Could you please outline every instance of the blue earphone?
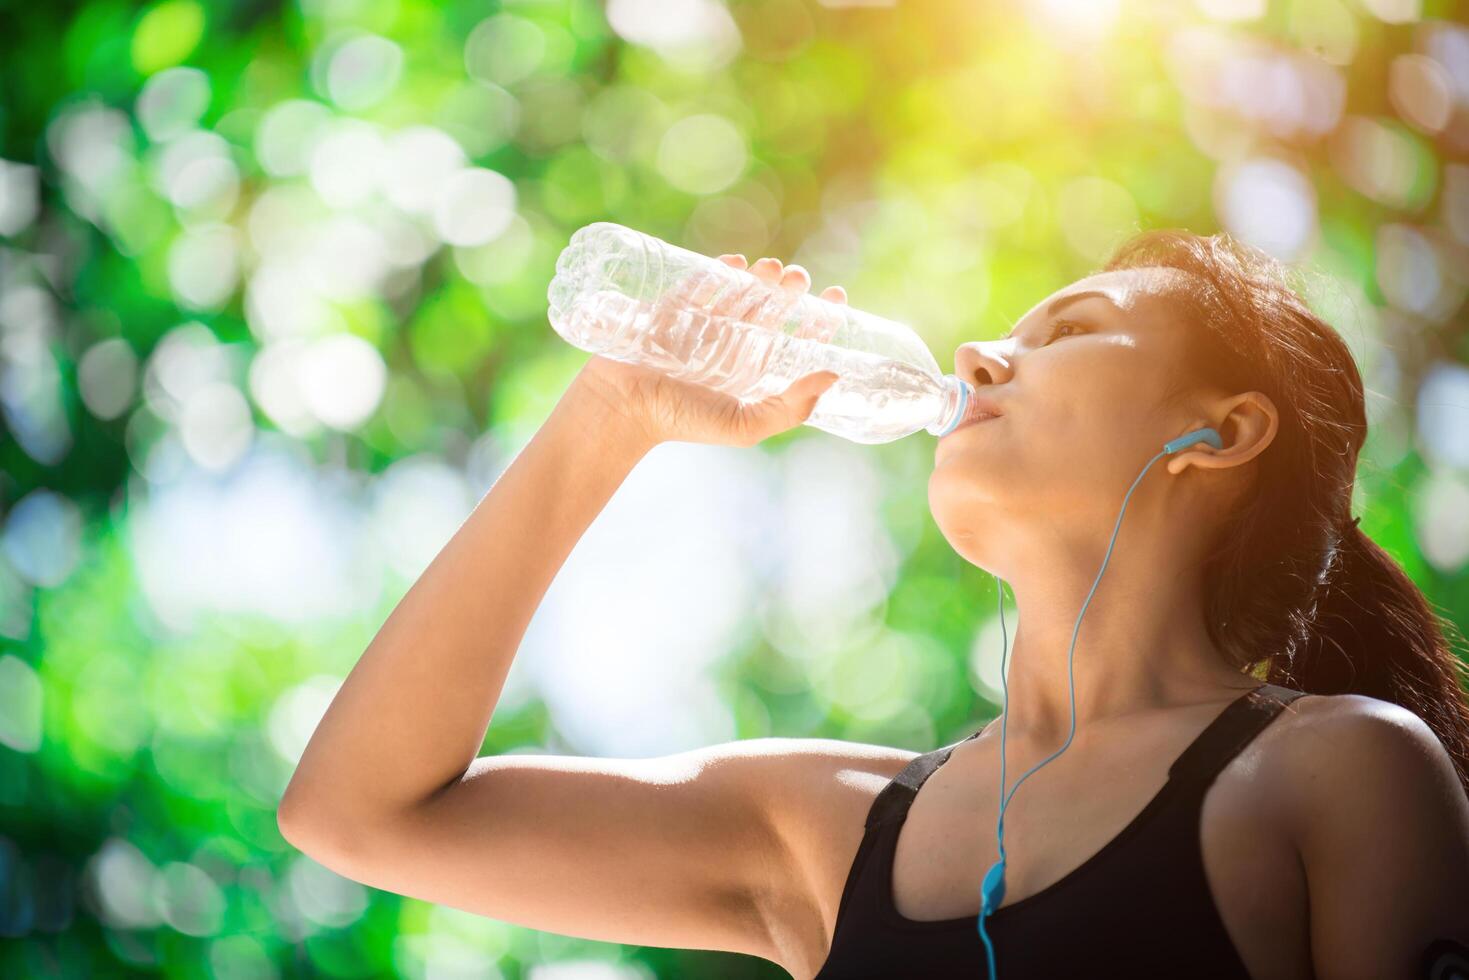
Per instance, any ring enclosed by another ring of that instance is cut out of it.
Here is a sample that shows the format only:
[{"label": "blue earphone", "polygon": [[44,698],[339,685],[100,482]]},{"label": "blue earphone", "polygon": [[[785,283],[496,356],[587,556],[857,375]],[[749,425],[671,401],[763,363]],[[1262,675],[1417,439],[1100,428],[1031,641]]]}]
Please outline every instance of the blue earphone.
[{"label": "blue earphone", "polygon": [[1003,842],[1003,816],[1010,797],[1031,774],[1060,755],[1070,745],[1075,732],[1074,653],[1080,623],[1104,572],[1118,534],[1128,501],[1145,474],[1158,459],[1201,442],[1218,449],[1223,449],[1221,436],[1215,429],[1206,427],[1179,437],[1165,444],[1162,450],[1146,464],[1127,492],[1097,578],[1084,602],[1075,627],[1068,656],[1068,667],[1071,685],[1071,730],[1062,748],[1033,767],[1005,794],[1005,730],[1008,717],[1008,691],[1005,660],[1008,652],[1008,638],[1004,631],[1003,604],[1003,588],[999,590],[1003,650],[1001,666],[1001,677],[1007,703],[1001,730],[1001,802],[997,824],[997,839],[999,859],[985,874],[982,885],[982,906],[977,920],[978,930],[986,948],[989,979],[997,980],[993,945],[984,928],[984,919],[998,908],[1004,897],[1004,878],[1005,852]]}]

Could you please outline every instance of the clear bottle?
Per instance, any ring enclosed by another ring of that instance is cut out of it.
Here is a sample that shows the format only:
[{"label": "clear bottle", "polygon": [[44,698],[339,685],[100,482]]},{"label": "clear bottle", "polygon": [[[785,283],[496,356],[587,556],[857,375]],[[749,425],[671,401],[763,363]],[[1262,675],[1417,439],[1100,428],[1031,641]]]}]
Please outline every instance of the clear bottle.
[{"label": "clear bottle", "polygon": [[[922,430],[941,437],[975,414],[971,387],[955,375],[944,375],[922,339],[906,325],[763,281],[749,272],[617,224],[599,221],[577,230],[560,256],[548,290],[549,320],[561,337],[580,349],[619,360],[648,366],[681,380],[702,384],[748,401],[778,393],[797,378],[819,370],[833,370],[841,376],[820,398],[805,424],[859,443],[885,443]],[[717,297],[720,313],[709,309]]]}]

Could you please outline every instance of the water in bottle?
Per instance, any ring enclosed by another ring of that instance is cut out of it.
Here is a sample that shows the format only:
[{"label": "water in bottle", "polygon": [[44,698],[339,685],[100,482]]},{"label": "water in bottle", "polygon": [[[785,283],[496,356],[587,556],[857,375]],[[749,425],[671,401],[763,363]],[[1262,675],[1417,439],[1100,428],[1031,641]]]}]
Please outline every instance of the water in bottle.
[{"label": "water in bottle", "polygon": [[906,325],[763,281],[749,272],[617,224],[598,221],[577,231],[561,254],[548,293],[550,322],[560,335],[578,348],[622,361],[648,366],[681,380],[702,384],[748,401],[777,393],[805,374],[829,369],[841,377],[820,396],[806,424],[862,444],[885,443],[922,430],[941,436],[977,415],[971,387],[957,376],[943,374],[921,337]]}]

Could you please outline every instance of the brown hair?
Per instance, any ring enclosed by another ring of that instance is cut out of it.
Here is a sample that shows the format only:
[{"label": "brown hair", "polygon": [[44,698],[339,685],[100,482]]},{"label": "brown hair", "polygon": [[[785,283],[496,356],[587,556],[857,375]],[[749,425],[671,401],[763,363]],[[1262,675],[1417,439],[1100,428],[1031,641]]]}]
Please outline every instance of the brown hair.
[{"label": "brown hair", "polygon": [[1192,274],[1170,299],[1183,305],[1188,330],[1186,377],[1235,391],[1257,390],[1271,397],[1280,415],[1276,438],[1257,459],[1259,475],[1246,500],[1231,516],[1205,570],[1210,635],[1233,663],[1260,679],[1315,694],[1356,693],[1395,703],[1417,714],[1438,736],[1469,793],[1469,704],[1463,685],[1469,669],[1450,647],[1451,621],[1437,615],[1402,567],[1351,520],[1350,509],[1357,459],[1367,434],[1363,381],[1350,351],[1338,332],[1311,311],[1300,293],[1305,281],[1301,271],[1224,233],[1204,237],[1177,229],[1146,230],[1121,244],[1102,271],[1163,266]]}]

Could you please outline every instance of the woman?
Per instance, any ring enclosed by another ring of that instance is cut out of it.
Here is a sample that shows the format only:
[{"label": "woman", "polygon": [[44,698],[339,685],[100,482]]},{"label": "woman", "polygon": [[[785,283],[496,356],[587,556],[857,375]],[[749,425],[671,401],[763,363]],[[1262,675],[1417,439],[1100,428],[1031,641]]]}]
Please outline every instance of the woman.
[{"label": "woman", "polygon": [[[985,924],[1000,976],[1387,977],[1422,976],[1432,942],[1469,942],[1469,709],[1443,629],[1406,575],[1349,518],[1354,468],[1366,431],[1361,378],[1342,340],[1295,296],[1272,259],[1225,237],[1153,231],[1128,242],[1102,272],[1070,285],[1029,312],[1005,339],[962,344],[955,365],[997,417],[962,427],[939,440],[928,491],[933,516],[957,552],[1012,584],[1019,613],[1003,717],[959,744],[924,753],[824,739],[760,738],[652,759],[476,756],[524,629],[563,560],[639,458],[668,439],[748,446],[803,421],[832,376],[813,374],[757,405],[593,356],[541,428],[390,616],[338,693],[305,751],[279,809],[281,830],[291,842],[341,873],[372,885],[546,931],[618,943],[738,951],[775,961],[797,978],[985,976],[985,950],[976,929],[980,877],[996,860],[1003,733],[1006,788],[1071,739],[1006,805],[1006,894]],[[1221,449],[1194,444],[1146,471],[1078,636],[1072,693],[1066,653],[1127,488],[1164,442],[1207,426],[1221,434]],[[805,270],[763,258],[750,271],[794,290],[810,289]]]}]

